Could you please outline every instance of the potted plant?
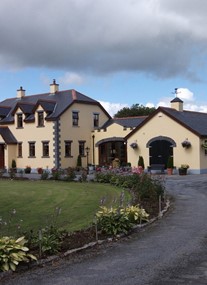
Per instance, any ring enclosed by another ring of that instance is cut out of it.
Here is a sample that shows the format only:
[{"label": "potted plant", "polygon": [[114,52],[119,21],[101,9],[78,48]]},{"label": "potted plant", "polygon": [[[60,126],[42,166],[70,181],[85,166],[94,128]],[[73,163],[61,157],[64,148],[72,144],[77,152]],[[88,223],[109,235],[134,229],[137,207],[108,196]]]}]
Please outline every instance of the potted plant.
[{"label": "potted plant", "polygon": [[17,171],[16,166],[16,162],[13,158],[11,166],[11,171],[14,173],[18,172]]},{"label": "potted plant", "polygon": [[27,174],[31,173],[31,167],[30,166],[26,166],[25,170],[23,171]]},{"label": "potted plant", "polygon": [[181,164],[181,167],[177,170],[179,171],[179,175],[187,175],[187,170],[189,167],[189,165],[187,164]]},{"label": "potted plant", "polygon": [[37,170],[38,174],[42,174],[43,172],[43,168],[42,167],[38,167]]},{"label": "potted plant", "polygon": [[172,175],[173,173],[174,164],[173,163],[173,157],[171,156],[168,157],[167,166],[167,171],[168,175]]},{"label": "potted plant", "polygon": [[141,173],[142,173],[145,167],[144,162],[143,156],[139,156],[138,163],[138,168],[140,172]]}]

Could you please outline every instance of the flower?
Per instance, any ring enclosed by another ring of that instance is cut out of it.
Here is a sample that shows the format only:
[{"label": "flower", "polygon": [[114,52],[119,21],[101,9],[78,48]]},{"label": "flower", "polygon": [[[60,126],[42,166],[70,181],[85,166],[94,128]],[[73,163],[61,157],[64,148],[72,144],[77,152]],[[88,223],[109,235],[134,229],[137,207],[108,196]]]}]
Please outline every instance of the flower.
[{"label": "flower", "polygon": [[189,165],[187,164],[181,164],[181,168],[186,169],[190,168],[189,167]]}]

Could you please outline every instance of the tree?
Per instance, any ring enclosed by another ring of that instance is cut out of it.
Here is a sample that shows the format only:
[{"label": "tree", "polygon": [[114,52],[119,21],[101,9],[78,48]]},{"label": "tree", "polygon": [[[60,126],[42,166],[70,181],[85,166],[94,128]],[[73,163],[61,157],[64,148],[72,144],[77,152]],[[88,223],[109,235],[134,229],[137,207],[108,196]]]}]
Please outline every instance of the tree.
[{"label": "tree", "polygon": [[129,109],[129,107],[125,107],[118,111],[118,112],[113,116],[117,118],[125,117],[142,116],[147,116],[149,115],[157,109],[153,107],[152,108],[137,104],[133,104]]}]

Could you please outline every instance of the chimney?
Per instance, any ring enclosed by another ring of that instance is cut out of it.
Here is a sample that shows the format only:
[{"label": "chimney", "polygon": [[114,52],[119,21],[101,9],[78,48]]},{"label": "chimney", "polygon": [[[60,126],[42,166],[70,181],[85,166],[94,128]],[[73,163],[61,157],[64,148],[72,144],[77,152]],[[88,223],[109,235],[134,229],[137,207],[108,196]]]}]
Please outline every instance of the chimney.
[{"label": "chimney", "polygon": [[180,98],[176,97],[170,102],[171,104],[171,108],[178,110],[176,111],[181,111],[182,113],[183,109],[183,102]]},{"label": "chimney", "polygon": [[77,97],[76,90],[72,89],[72,98],[73,100],[77,100]]},{"label": "chimney", "polygon": [[17,98],[21,98],[20,99],[24,97],[25,95],[25,91],[22,87],[21,85],[19,90],[17,90]]},{"label": "chimney", "polygon": [[59,91],[59,84],[56,84],[56,80],[54,79],[53,78],[53,82],[54,83],[50,84],[50,94],[54,94]]}]

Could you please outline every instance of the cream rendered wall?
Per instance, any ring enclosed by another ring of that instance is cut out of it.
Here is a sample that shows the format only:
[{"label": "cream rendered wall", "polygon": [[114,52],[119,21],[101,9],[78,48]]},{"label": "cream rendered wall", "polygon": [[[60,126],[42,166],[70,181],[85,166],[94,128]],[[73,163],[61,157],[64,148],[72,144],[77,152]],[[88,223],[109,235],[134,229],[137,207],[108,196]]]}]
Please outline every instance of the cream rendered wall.
[{"label": "cream rendered wall", "polygon": [[[200,147],[199,138],[194,134],[173,120],[163,113],[159,112],[158,114],[149,121],[128,139],[127,146],[128,157],[128,161],[131,162],[132,166],[137,166],[138,158],[139,154],[143,156],[146,168],[149,164],[149,148],[146,147],[147,143],[153,138],[160,136],[165,136],[170,138],[174,140],[177,146],[173,148],[174,164],[177,168],[182,164],[189,164],[191,170],[198,171],[200,167]],[[192,147],[188,149],[183,148],[181,144],[186,138],[192,143]],[[138,150],[133,150],[129,145],[136,140],[138,144]]]},{"label": "cream rendered wall", "polygon": [[[53,127],[54,123],[46,121],[45,120],[44,127],[37,127],[37,111],[43,111],[42,107],[38,107],[35,114],[35,122],[27,123],[23,122],[23,128],[17,128],[17,124],[16,115],[14,117],[16,122],[12,125],[8,125],[11,131],[15,137],[18,142],[22,142],[22,149],[23,157],[18,157],[18,152],[17,145],[15,149],[15,154],[16,158],[17,168],[25,168],[28,164],[32,169],[36,169],[38,167],[46,168],[50,168],[54,167],[53,160]],[[42,158],[42,141],[49,141],[49,158]],[[35,141],[35,158],[29,158],[29,141]],[[16,113],[20,113],[22,113],[21,109],[17,109]],[[25,119],[25,115],[23,113],[23,119]],[[44,117],[47,115],[44,111]]]},{"label": "cream rendered wall", "polygon": [[[96,130],[90,135],[94,136],[94,145],[101,140],[104,139],[115,137],[121,137],[123,138],[133,130],[130,128],[122,128],[124,127],[116,123],[115,123],[111,125],[104,131],[103,129],[99,131],[97,130]],[[99,158],[98,147],[94,147],[95,161],[96,166],[98,163],[99,165]]]},{"label": "cream rendered wall", "polygon": [[5,151],[5,165],[7,169],[11,168],[12,164],[12,162],[13,158],[16,162],[16,145],[7,145],[7,147]]},{"label": "cream rendered wall", "polygon": [[[92,163],[93,148],[91,138],[91,132],[94,128],[93,113],[99,113],[99,126],[103,125],[108,119],[106,115],[99,106],[86,104],[82,104],[74,103],[68,110],[64,112],[60,119],[60,125],[61,133],[60,131],[61,161],[61,167],[64,168],[71,166],[73,167],[77,165],[77,158],[79,154],[79,140],[85,141],[85,146],[90,148],[88,160],[89,163]],[[72,142],[71,151],[72,157],[65,157],[65,140],[71,140]],[[79,126],[72,126],[72,111],[79,111]],[[87,160],[86,155],[82,159],[82,166],[87,166]]]}]

